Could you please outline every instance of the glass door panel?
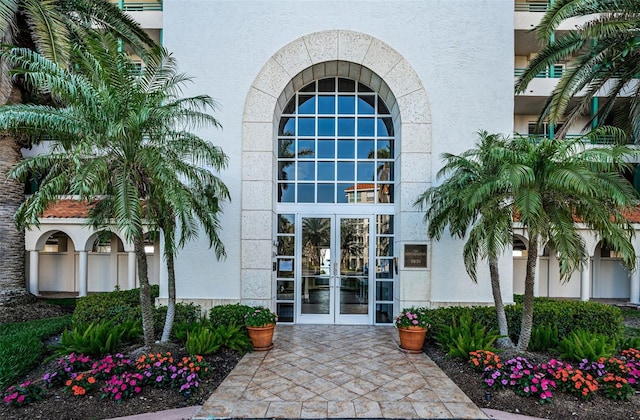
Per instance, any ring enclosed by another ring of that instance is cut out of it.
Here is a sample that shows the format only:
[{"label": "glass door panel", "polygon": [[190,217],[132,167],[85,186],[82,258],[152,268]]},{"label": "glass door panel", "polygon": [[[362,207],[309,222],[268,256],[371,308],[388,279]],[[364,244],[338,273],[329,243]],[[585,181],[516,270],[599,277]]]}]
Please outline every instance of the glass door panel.
[{"label": "glass door panel", "polygon": [[353,218],[341,217],[340,222],[340,267],[339,274],[339,306],[338,322],[359,322],[367,323],[369,319],[369,265],[370,261],[369,244],[370,218]]},{"label": "glass door panel", "polygon": [[372,272],[369,268],[374,260],[374,253],[370,251],[372,246],[371,233],[371,217],[335,216],[326,216],[320,217],[302,216],[300,220],[299,247],[300,262],[298,282],[299,322],[310,323],[372,324],[372,309],[370,303],[374,300],[370,288]]},{"label": "glass door panel", "polygon": [[332,231],[332,217],[301,217],[301,248],[300,303],[301,322],[332,322],[333,314],[333,274]]}]

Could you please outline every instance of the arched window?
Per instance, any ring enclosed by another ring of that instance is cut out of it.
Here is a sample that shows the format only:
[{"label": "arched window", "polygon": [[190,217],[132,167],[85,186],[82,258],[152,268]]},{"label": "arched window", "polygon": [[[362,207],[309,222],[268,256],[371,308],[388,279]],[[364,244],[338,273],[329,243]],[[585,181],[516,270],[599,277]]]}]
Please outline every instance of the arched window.
[{"label": "arched window", "polygon": [[362,83],[342,77],[328,77],[307,84],[294,95],[283,111],[278,130],[278,203],[316,203],[377,204],[394,202],[394,174],[395,142],[392,118],[389,110],[377,93]]}]

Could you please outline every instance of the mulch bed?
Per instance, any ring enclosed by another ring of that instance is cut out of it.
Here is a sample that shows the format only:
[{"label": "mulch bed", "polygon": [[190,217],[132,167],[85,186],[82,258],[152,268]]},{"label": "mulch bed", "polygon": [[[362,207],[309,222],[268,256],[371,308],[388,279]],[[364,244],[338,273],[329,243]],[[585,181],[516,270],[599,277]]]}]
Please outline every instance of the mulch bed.
[{"label": "mulch bed", "polygon": [[[490,400],[487,402],[486,393],[487,389],[483,386],[482,374],[474,370],[465,362],[459,359],[448,357],[442,349],[433,342],[427,341],[424,348],[425,352],[462,390],[478,407],[492,409],[547,419],[556,419],[560,420],[573,419],[587,420],[618,419],[623,420],[640,419],[640,394],[632,395],[630,401],[613,401],[598,394],[588,402],[561,392],[553,392],[552,403],[539,404],[535,398],[523,397],[516,394],[510,390],[491,391]],[[541,361],[548,360],[554,356],[529,353],[523,356],[532,361]],[[508,360],[513,355],[505,354],[500,354],[501,360]]]},{"label": "mulch bed", "polygon": [[[175,390],[145,387],[142,393],[118,403],[114,401],[100,398],[100,391],[79,397],[63,392],[60,388],[49,390],[44,399],[26,407],[16,408],[0,405],[0,419],[105,419],[202,404],[235,366],[241,357],[237,352],[222,350],[206,358],[212,367],[211,375],[201,382],[199,388],[187,399]],[[547,419],[579,419],[589,420],[640,419],[640,396],[637,392],[627,402],[613,401],[598,395],[588,402],[563,393],[554,392],[552,404],[540,405],[535,398],[522,397],[509,390],[491,392],[490,401],[486,397],[486,390],[482,385],[481,375],[464,362],[448,357],[434,342],[426,341],[424,352],[481,408],[488,408]],[[0,323],[18,322],[64,315],[68,311],[58,306],[39,302],[32,305],[23,305],[15,307],[0,307]],[[23,380],[40,378],[52,365],[38,367]],[[547,360],[551,356],[533,353],[524,355],[533,361]],[[171,353],[180,357],[187,354],[185,349],[175,348]],[[501,357],[504,361],[510,356],[502,353]]]}]

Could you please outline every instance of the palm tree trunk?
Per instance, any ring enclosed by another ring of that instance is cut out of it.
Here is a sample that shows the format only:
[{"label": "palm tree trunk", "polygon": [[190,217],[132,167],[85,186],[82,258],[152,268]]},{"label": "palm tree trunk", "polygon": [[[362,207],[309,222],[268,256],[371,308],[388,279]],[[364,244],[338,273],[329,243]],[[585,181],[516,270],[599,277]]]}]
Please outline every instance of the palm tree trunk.
[{"label": "palm tree trunk", "polygon": [[[15,228],[14,216],[18,208],[24,200],[24,185],[17,181],[7,178],[7,171],[22,159],[21,147],[14,137],[0,134],[0,262],[0,301],[0,305],[21,303],[33,299],[26,288],[25,271],[25,253],[24,230]],[[21,92],[14,84],[6,103],[19,103],[21,99]]]},{"label": "palm tree trunk", "polygon": [[165,343],[169,341],[170,336],[175,316],[176,293],[175,282],[175,268],[173,254],[170,252],[166,254],[168,274],[168,293],[167,312],[163,331],[161,339],[161,343]]},{"label": "palm tree trunk", "polygon": [[489,261],[490,276],[493,296],[496,313],[500,335],[505,336],[498,339],[496,343],[500,348],[511,348],[514,346],[509,336],[508,325],[506,317],[504,305],[501,294],[500,281],[497,258],[490,258]]},{"label": "palm tree trunk", "polygon": [[137,235],[134,239],[134,248],[137,258],[138,274],[140,285],[140,298],[143,330],[144,336],[144,346],[148,349],[153,345],[155,340],[153,318],[153,308],[151,300],[151,289],[148,277],[147,257],[144,248],[144,243],[142,235]]},{"label": "palm tree trunk", "polygon": [[534,289],[535,283],[535,272],[538,254],[537,235],[532,234],[530,240],[528,250],[525,283],[525,290],[523,304],[523,310],[521,328],[519,339],[517,346],[517,350],[521,352],[527,349],[530,339],[533,322]]}]

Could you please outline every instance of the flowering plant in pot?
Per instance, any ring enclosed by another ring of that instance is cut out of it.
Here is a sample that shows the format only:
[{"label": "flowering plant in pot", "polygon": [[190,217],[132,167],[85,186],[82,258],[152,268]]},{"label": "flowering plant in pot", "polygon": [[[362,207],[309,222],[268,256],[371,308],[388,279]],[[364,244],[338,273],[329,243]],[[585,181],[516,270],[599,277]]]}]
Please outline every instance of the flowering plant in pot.
[{"label": "flowering plant in pot", "polygon": [[259,306],[255,307],[245,315],[245,325],[248,327],[266,327],[264,326],[275,324],[277,320],[277,315],[269,309],[264,307]]},{"label": "flowering plant in pot", "polygon": [[405,351],[411,353],[421,353],[426,334],[431,325],[431,320],[428,314],[428,310],[423,307],[411,307],[403,309],[399,315],[394,318],[394,326],[399,330],[400,348]]},{"label": "flowering plant in pot", "polygon": [[264,351],[273,348],[273,344],[272,340],[276,321],[277,321],[277,315],[267,308],[258,306],[253,308],[245,316],[245,324],[254,349],[257,351]]},{"label": "flowering plant in pot", "polygon": [[430,328],[431,324],[431,320],[428,314],[428,310],[423,307],[412,307],[403,309],[399,315],[395,317],[394,322],[396,328],[401,328],[416,327],[426,329]]}]

